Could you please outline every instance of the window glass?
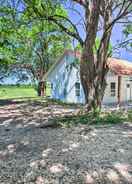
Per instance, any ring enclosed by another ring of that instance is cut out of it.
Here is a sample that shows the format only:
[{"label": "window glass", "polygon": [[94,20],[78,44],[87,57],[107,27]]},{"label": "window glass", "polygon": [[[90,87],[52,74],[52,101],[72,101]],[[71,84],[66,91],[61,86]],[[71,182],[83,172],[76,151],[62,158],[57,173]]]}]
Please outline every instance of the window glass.
[{"label": "window glass", "polygon": [[116,83],[115,82],[111,82],[110,86],[111,88],[111,96],[116,96]]},{"label": "window glass", "polygon": [[51,83],[51,89],[53,89],[53,83]]},{"label": "window glass", "polygon": [[77,82],[75,84],[75,92],[76,96],[80,96],[80,84],[81,83]]}]

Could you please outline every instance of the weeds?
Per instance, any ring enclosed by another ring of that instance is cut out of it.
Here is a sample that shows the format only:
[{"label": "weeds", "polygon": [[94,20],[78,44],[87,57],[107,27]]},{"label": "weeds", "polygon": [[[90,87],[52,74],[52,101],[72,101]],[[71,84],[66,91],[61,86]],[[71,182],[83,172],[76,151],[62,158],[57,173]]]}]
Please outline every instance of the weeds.
[{"label": "weeds", "polygon": [[131,122],[132,122],[132,110],[129,110],[128,113],[128,121]]},{"label": "weeds", "polygon": [[65,117],[56,119],[57,124],[64,127],[70,127],[74,125],[81,124],[96,125],[113,124],[117,124],[122,123],[126,121],[128,121],[128,116],[130,120],[132,117],[132,113],[127,114],[129,115],[122,113],[124,112],[117,112],[103,113],[97,114],[95,117],[95,113],[92,113],[91,111],[91,113],[80,115]]}]

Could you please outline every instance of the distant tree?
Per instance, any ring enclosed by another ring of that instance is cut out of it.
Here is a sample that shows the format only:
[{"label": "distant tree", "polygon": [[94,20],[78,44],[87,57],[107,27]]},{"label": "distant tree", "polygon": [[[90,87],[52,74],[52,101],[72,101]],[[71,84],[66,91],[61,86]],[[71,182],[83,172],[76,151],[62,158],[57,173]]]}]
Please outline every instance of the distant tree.
[{"label": "distant tree", "polygon": [[[64,51],[65,47],[69,48],[71,47],[70,42],[70,38],[67,34],[63,34],[58,31],[58,27],[56,25],[52,25],[46,20],[37,20],[32,17],[32,22],[30,17],[29,19],[30,10],[25,9],[19,14],[18,4],[14,14],[14,6],[9,6],[14,1],[10,0],[9,3],[3,5],[1,9],[3,16],[1,19],[1,24],[3,37],[3,41],[1,43],[1,48],[0,52],[2,56],[2,60],[4,60],[7,62],[8,70],[10,74],[16,74],[19,80],[26,80],[30,76],[37,86],[38,96],[44,96],[44,91],[46,84],[43,80],[44,75],[48,70],[52,63],[55,62],[59,55]],[[12,29],[6,30],[6,23],[8,27]],[[1,65],[3,70],[4,64]],[[5,5],[8,5],[8,9],[7,9]],[[18,19],[16,15],[19,15]],[[2,76],[4,74],[1,72]],[[5,29],[3,29],[4,25]]]}]

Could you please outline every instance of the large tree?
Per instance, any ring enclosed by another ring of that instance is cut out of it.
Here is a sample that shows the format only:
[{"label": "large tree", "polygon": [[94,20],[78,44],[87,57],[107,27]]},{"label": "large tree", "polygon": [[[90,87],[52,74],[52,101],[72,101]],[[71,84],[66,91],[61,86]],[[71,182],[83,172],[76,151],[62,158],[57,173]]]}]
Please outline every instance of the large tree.
[{"label": "large tree", "polygon": [[[16,68],[20,70],[21,69],[25,69],[27,72],[27,74],[31,74],[32,78],[37,85],[37,91],[39,96],[43,96],[45,95],[46,81],[42,80],[45,74],[48,70],[51,65],[58,59],[58,55],[60,55],[62,51],[63,52],[65,48],[65,44],[63,43],[67,40],[69,43],[69,39],[67,35],[63,35],[58,32],[55,26],[50,25],[49,26],[47,22],[43,21],[35,21],[33,22],[32,23],[32,27],[22,26],[21,27],[18,31],[19,35],[17,35],[17,43],[18,41],[19,45],[17,48],[17,56],[19,56],[19,59],[17,59],[16,64],[12,65],[14,69]],[[71,45],[66,45],[69,46]]]},{"label": "large tree", "polygon": [[[53,10],[55,5],[60,6],[60,1],[47,0],[47,5],[41,0],[39,1],[39,5],[42,11],[39,11],[34,3],[35,2],[37,3],[37,1],[32,1],[33,0],[27,1],[25,0],[28,5],[34,12],[34,16],[37,18],[42,18],[47,20],[55,24],[55,25],[59,26],[60,30],[66,33],[74,38],[79,42],[82,47],[82,55],[80,65],[80,73],[82,85],[84,90],[87,109],[88,110],[100,108],[106,86],[106,75],[109,69],[107,60],[110,55],[108,47],[109,47],[111,37],[113,28],[117,23],[125,23],[129,20],[131,20],[130,16],[132,15],[132,0],[70,0],[71,3],[79,4],[82,8],[84,12],[84,16],[83,18],[85,29],[85,37],[84,39],[80,36],[77,25],[71,21],[71,19]],[[100,43],[95,53],[93,48],[95,47],[95,43],[99,30],[101,35]],[[73,11],[78,11],[76,7],[73,7]],[[82,14],[78,13],[78,16],[83,16]],[[70,29],[66,26],[70,24]],[[48,11],[46,11],[48,5]],[[61,2],[66,2],[66,0]]]},{"label": "large tree", "polygon": [[[41,19],[41,20],[34,19],[34,15],[29,17],[30,13],[30,9],[21,8],[21,12],[20,9],[21,5],[22,7],[22,1],[18,1],[20,3],[19,7],[17,3],[13,4],[14,0],[9,0],[4,3],[1,7],[1,12],[3,16],[2,16],[0,20],[1,36],[0,54],[2,55],[1,62],[1,77],[4,78],[5,69],[5,65],[8,70],[9,75],[16,74],[19,80],[25,80],[28,78],[25,76],[30,76],[37,85],[38,96],[43,96],[46,84],[43,78],[45,74],[53,62],[55,62],[59,55],[64,51],[65,47],[70,47],[70,39],[68,35],[60,33],[56,24],[52,25],[46,20]],[[37,8],[40,10],[39,4],[37,4]],[[62,8],[61,12],[65,13],[66,14]],[[6,65],[3,63],[7,63]]]}]

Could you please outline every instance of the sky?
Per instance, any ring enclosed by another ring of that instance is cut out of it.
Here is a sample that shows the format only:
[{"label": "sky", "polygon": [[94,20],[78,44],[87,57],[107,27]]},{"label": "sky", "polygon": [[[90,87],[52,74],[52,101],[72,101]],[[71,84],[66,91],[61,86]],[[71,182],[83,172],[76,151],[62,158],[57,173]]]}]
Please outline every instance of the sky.
[{"label": "sky", "polygon": [[[113,48],[117,43],[117,41],[121,42],[121,41],[124,37],[123,33],[122,35],[123,25],[121,24],[116,24],[114,28],[113,27],[113,31],[111,37],[111,41]],[[113,57],[115,57],[127,60],[131,62],[132,62],[132,53],[131,53],[127,51],[125,50],[127,49],[121,49],[121,47],[118,51],[118,53],[113,53]],[[69,18],[70,18],[72,22],[76,24],[79,21],[80,17],[76,12],[72,10],[68,10]],[[82,38],[86,37],[85,36],[84,30],[82,26],[78,25],[78,30]],[[84,12],[80,5],[74,5],[74,9],[75,8],[79,11],[82,16],[84,16]],[[69,4],[65,7],[69,7],[70,6],[71,8],[71,4]],[[132,34],[131,37],[132,39]]]}]

